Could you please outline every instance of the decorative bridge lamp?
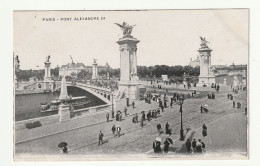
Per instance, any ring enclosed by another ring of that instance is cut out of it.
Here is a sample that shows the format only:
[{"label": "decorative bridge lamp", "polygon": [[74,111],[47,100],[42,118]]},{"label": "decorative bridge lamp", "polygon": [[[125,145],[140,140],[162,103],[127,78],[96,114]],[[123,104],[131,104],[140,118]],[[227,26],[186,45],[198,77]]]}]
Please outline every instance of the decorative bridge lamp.
[{"label": "decorative bridge lamp", "polygon": [[183,96],[182,96],[179,101],[180,107],[181,119],[181,123],[180,136],[180,140],[182,140],[183,142],[184,138],[184,133],[183,126],[182,115],[182,111],[183,113],[182,107],[184,99]]}]

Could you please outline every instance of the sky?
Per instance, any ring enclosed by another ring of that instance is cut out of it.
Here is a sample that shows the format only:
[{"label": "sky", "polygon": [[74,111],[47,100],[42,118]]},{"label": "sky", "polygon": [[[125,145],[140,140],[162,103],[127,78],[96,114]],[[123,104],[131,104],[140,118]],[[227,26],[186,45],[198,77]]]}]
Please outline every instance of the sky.
[{"label": "sky", "polygon": [[[20,60],[20,69],[43,69],[46,57],[50,54],[51,67],[60,66],[71,62],[70,55],[73,57],[73,61],[87,65],[92,65],[94,57],[99,65],[105,65],[106,61],[113,68],[119,68],[120,64],[120,57],[119,46],[116,42],[123,36],[120,28],[113,23],[121,23],[124,21],[131,25],[135,25],[131,34],[141,42],[137,44],[137,64],[146,66],[161,65],[188,65],[191,58],[195,59],[198,54],[198,50],[201,42],[199,36],[205,37],[210,42],[209,46],[212,50],[212,65],[230,65],[234,62],[236,64],[248,64],[248,9],[227,9],[225,10],[158,10],[136,11],[14,11],[13,16],[13,48],[14,54],[19,56]],[[100,20],[74,20],[81,17],[98,17]],[[56,21],[46,21],[46,18],[54,18]]]}]

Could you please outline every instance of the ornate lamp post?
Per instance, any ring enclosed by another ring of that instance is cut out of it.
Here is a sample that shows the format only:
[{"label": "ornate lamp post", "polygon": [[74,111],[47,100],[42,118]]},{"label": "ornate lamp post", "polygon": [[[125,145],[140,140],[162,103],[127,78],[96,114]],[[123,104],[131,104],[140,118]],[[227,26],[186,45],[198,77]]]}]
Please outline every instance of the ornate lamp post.
[{"label": "ornate lamp post", "polygon": [[181,123],[180,136],[180,140],[182,140],[183,142],[184,138],[184,133],[183,126],[182,115],[182,111],[183,113],[182,107],[184,99],[183,96],[182,96],[179,101],[180,101],[180,107],[181,119]]},{"label": "ornate lamp post", "polygon": [[111,115],[112,113],[112,118],[114,118],[114,91],[115,90],[111,89],[112,93],[112,112]]}]

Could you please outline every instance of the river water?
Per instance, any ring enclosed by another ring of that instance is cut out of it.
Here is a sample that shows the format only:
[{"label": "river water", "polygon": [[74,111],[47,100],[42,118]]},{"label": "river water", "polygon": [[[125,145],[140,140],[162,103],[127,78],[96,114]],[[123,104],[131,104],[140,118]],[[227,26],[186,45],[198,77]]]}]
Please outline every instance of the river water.
[{"label": "river water", "polygon": [[[28,94],[16,95],[15,98],[15,121],[19,121],[29,119],[46,116],[53,115],[58,113],[58,111],[50,112],[45,112],[41,113],[39,109],[40,103],[49,102],[58,98],[59,96],[59,92],[50,92],[48,93],[32,94]],[[96,106],[106,104],[103,101],[94,95],[80,88],[74,87],[69,87],[71,86],[67,87],[69,97],[70,95],[75,97],[80,96],[85,96],[92,101],[93,101],[90,106],[89,104],[88,107]]]}]

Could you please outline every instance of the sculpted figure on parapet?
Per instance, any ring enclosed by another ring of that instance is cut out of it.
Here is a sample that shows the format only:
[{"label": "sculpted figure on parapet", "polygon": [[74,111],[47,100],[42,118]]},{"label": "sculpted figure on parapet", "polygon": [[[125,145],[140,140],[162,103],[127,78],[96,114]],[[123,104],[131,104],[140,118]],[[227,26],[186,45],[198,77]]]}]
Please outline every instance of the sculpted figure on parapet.
[{"label": "sculpted figure on parapet", "polygon": [[50,58],[50,55],[46,57],[46,62],[49,62]]},{"label": "sculpted figure on parapet", "polygon": [[204,36],[204,38],[200,36],[201,42],[200,46],[204,47],[208,47],[207,43],[208,45],[209,43],[205,38]]},{"label": "sculpted figure on parapet", "polygon": [[124,37],[131,36],[131,34],[132,30],[135,25],[130,26],[130,25],[125,22],[123,22],[122,25],[117,23],[114,23],[119,26],[123,32],[123,35]]}]

